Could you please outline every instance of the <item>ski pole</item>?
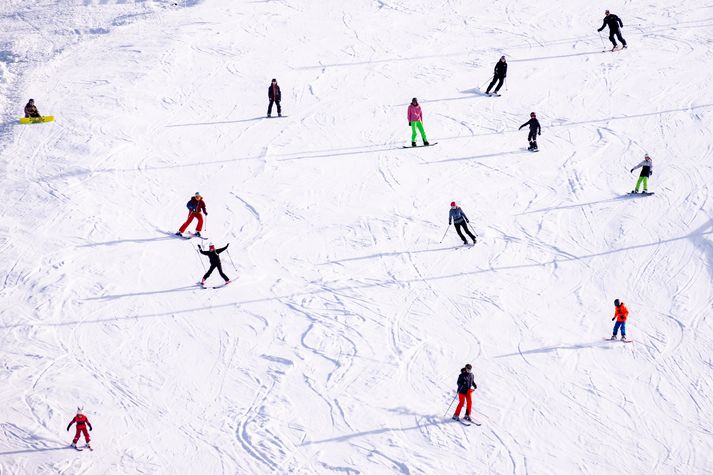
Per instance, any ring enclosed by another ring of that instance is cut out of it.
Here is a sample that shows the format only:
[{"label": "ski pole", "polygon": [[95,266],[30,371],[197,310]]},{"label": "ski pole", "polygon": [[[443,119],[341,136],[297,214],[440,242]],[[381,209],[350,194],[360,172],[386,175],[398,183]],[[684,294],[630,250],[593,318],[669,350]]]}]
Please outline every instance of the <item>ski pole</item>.
[{"label": "ski pole", "polygon": [[205,216],[205,224],[204,229],[207,233],[207,213]]},{"label": "ski pole", "polygon": [[234,269],[236,273],[239,273],[236,266],[235,265],[231,255],[230,254],[229,249],[226,249],[226,253],[227,253],[232,265],[233,265]]},{"label": "ski pole", "polygon": [[445,413],[444,412],[444,417],[446,417],[451,408],[453,403],[455,400],[457,396],[457,392],[456,394],[449,405]]},{"label": "ski pole", "polygon": [[442,238],[439,243],[442,243],[446,235],[448,230],[450,227],[450,222],[448,226],[446,229]]},{"label": "ski pole", "polygon": [[196,250],[197,256],[203,269],[205,273],[207,270],[205,267],[205,265],[202,260],[201,257],[201,255],[199,251],[199,248],[196,248]]},{"label": "ski pole", "polygon": [[507,78],[504,79],[504,83],[506,91],[506,92],[510,92],[509,91],[507,84]]},{"label": "ski pole", "polygon": [[473,227],[468,224],[470,223],[465,224],[467,225],[476,237],[477,239],[478,235],[475,231]]},{"label": "ski pole", "polygon": [[478,88],[481,89],[493,79],[494,75],[492,76],[488,79]]},{"label": "ski pole", "polygon": [[603,39],[601,32],[602,31],[597,32],[599,33],[600,39],[602,43],[604,49],[606,50],[606,46]]}]

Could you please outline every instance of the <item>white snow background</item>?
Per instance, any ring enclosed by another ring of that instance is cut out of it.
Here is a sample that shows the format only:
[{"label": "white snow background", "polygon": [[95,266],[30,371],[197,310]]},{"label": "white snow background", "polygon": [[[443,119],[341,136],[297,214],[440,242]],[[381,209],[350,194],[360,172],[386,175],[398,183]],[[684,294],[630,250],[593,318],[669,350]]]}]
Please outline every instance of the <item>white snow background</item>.
[{"label": "white snow background", "polygon": [[[0,474],[254,473],[427,474],[700,474],[713,473],[713,383],[711,161],[713,154],[713,6],[706,1],[544,2],[460,0],[206,0],[202,1],[0,0],[0,185],[2,192],[0,233]],[[224,269],[237,280],[225,289],[203,290],[194,285],[204,271],[192,241],[171,237],[186,217],[185,201],[197,190],[204,195],[209,213],[206,235],[218,245],[231,242]],[[462,365],[475,365],[475,415],[484,425],[465,427],[444,417]],[[441,244],[450,201],[459,201],[481,239],[474,248],[462,248],[452,228]],[[606,7],[622,17],[629,50],[605,54],[597,31]],[[413,96],[420,98],[432,148],[401,149],[410,139],[405,107]],[[67,449],[74,431],[64,432],[78,405],[83,405],[93,426],[94,452]],[[637,176],[628,172],[647,152],[654,158],[653,196],[628,198]],[[628,304],[630,344],[607,342],[616,297]],[[480,94],[501,53],[509,58],[507,88],[499,99]],[[536,110],[543,127],[539,154],[527,153],[526,130],[516,130]],[[282,85],[284,119],[264,119],[270,78]],[[29,96],[56,122],[27,126],[16,123]]]}]

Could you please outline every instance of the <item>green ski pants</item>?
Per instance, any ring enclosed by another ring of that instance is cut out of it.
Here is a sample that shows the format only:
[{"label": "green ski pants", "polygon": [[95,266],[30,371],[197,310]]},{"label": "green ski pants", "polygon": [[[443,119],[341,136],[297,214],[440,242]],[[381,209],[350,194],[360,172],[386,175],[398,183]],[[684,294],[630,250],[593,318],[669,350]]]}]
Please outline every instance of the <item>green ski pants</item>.
[{"label": "green ski pants", "polygon": [[411,141],[415,143],[417,136],[417,128],[420,133],[421,136],[424,143],[428,142],[423,126],[421,121],[413,121],[411,122],[412,134]]},{"label": "green ski pants", "polygon": [[640,186],[643,182],[643,191],[647,191],[648,185],[648,177],[644,176],[640,176],[636,184],[635,191],[639,191]]}]

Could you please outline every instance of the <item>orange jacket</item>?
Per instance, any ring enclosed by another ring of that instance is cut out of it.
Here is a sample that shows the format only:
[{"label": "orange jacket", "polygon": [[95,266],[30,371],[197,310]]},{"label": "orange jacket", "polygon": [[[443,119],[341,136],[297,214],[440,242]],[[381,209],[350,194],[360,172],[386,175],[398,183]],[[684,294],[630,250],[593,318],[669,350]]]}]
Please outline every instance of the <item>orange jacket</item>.
[{"label": "orange jacket", "polygon": [[617,321],[620,322],[625,322],[627,319],[629,313],[628,310],[624,304],[625,303],[621,303],[619,306],[615,308],[615,316]]}]

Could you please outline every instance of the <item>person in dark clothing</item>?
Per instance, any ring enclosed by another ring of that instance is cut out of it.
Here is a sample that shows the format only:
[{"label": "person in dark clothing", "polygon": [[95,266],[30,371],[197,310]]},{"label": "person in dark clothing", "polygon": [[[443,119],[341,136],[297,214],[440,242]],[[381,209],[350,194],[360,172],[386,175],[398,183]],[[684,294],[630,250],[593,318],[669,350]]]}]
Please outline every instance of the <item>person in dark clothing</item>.
[{"label": "person in dark clothing", "polygon": [[619,28],[623,27],[623,23],[620,18],[616,15],[610,13],[609,10],[606,10],[602,26],[596,31],[600,32],[608,25],[610,34],[608,39],[612,42],[613,46],[612,51],[617,47],[617,43],[615,37],[619,39],[623,46],[623,48],[627,48],[627,42],[623,37]]},{"label": "person in dark clothing", "polygon": [[461,369],[461,373],[457,380],[457,388],[459,403],[452,418],[454,420],[459,420],[460,413],[464,405],[466,405],[466,413],[463,420],[471,421],[472,399],[472,392],[478,387],[474,381],[474,376],[472,373],[472,367],[470,364],[466,364],[464,368]]},{"label": "person in dark clothing", "polygon": [[29,99],[29,100],[24,109],[26,119],[27,118],[37,118],[41,117],[40,113],[39,113],[37,108],[34,103],[34,99]]},{"label": "person in dark clothing", "polygon": [[280,88],[277,83],[277,80],[273,78],[268,90],[269,104],[267,114],[267,118],[271,117],[271,113],[273,105],[273,103],[276,104],[277,109],[278,117],[281,117],[281,107],[280,103],[281,99],[281,93]]},{"label": "person in dark clothing", "polygon": [[529,130],[528,139],[529,145],[528,150],[537,151],[538,149],[537,141],[536,140],[538,135],[541,135],[541,128],[535,112],[531,112],[530,116],[530,120],[520,126],[519,130],[526,126],[529,126]]},{"label": "person in dark clothing", "polygon": [[496,95],[502,86],[507,75],[507,64],[505,56],[501,56],[500,60],[496,64],[494,68],[494,73],[493,78],[491,82],[486,91],[486,94],[490,94],[491,89],[498,81],[498,84],[494,91]]},{"label": "person in dark clothing", "polygon": [[449,212],[449,226],[453,223],[457,232],[459,236],[462,240],[464,244],[468,244],[467,240],[464,236],[461,229],[464,229],[468,236],[472,239],[474,244],[476,243],[476,237],[472,234],[467,225],[469,222],[469,220],[461,208],[457,206],[456,202],[451,202],[451,208]]},{"label": "person in dark clothing", "polygon": [[224,248],[216,249],[214,245],[209,245],[209,251],[205,252],[199,244],[198,247],[201,254],[208,256],[210,263],[210,267],[203,277],[201,283],[203,286],[206,280],[211,274],[213,270],[217,269],[220,275],[225,281],[226,285],[230,283],[230,279],[224,274],[219,254],[226,250],[229,246],[229,242]]}]

